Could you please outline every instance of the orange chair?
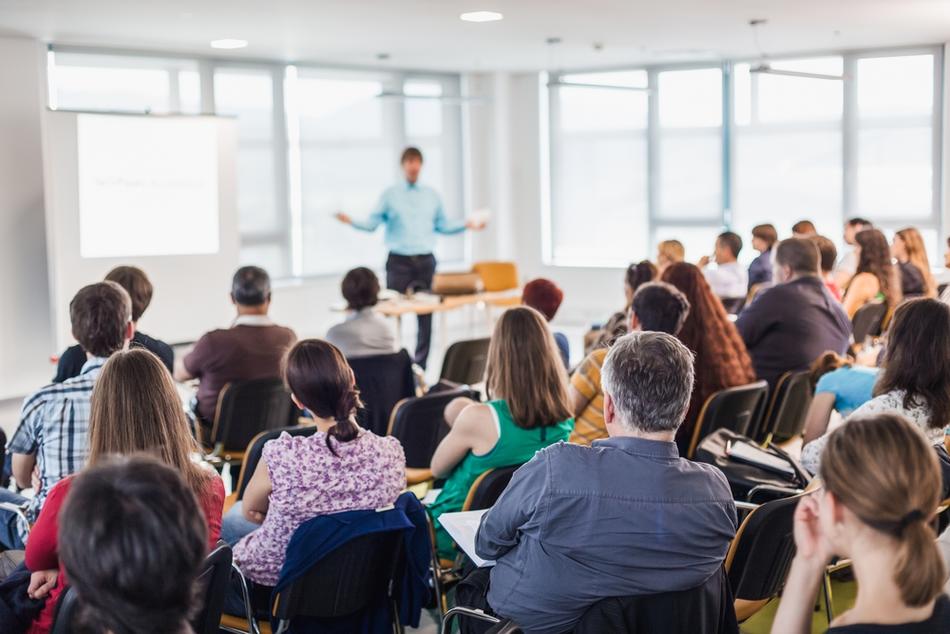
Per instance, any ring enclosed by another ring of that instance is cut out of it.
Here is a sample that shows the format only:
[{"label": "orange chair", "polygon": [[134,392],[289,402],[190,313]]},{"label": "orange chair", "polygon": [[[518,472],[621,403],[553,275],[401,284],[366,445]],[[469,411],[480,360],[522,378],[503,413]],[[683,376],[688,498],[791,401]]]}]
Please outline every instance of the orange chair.
[{"label": "orange chair", "polygon": [[519,285],[519,279],[517,266],[514,262],[506,261],[482,261],[473,264],[473,271],[481,277],[485,292],[496,292],[517,289]]}]

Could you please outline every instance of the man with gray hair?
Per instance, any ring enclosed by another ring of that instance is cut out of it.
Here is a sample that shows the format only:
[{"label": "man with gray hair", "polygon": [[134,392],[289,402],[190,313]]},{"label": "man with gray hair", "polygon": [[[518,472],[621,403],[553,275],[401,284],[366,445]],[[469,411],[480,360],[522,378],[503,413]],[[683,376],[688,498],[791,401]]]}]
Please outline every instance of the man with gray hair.
[{"label": "man with gray hair", "polygon": [[484,608],[511,620],[528,632],[569,632],[589,606],[606,597],[644,595],[690,589],[702,584],[720,569],[736,530],[736,510],[726,478],[716,467],[679,458],[674,438],[687,410],[694,379],[693,354],[673,336],[656,332],[635,332],[618,339],[605,358],[603,370],[604,414],[609,438],[592,442],[591,446],[559,443],[542,450],[517,471],[493,508],[483,517],[476,539],[477,555],[497,562],[490,575],[481,568],[465,579],[458,589],[459,604]]}]

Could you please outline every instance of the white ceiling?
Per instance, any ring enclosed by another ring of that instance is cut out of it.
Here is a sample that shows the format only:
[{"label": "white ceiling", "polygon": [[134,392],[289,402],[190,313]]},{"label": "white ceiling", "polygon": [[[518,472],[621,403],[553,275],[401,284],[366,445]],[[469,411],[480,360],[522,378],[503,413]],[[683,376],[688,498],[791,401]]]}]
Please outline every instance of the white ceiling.
[{"label": "white ceiling", "polygon": [[[757,56],[749,18],[767,18],[769,22],[758,31],[761,47],[770,54],[938,43],[950,39],[950,0],[152,0],[0,0],[0,33],[26,35],[61,44],[78,44],[223,56],[377,66],[377,53],[390,54],[385,64],[399,68],[443,70],[522,70],[574,68]],[[458,18],[460,12],[486,9],[504,12],[504,21],[481,24],[462,23]],[[251,46],[241,51],[211,51],[207,42],[218,37],[248,39]],[[552,47],[544,44],[547,37],[560,37],[563,43]]]}]

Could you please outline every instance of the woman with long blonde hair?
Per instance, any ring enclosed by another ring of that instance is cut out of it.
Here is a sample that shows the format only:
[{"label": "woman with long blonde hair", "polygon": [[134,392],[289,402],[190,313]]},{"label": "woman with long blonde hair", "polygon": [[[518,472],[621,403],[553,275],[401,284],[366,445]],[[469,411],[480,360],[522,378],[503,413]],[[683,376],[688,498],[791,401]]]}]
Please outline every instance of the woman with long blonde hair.
[{"label": "woman with long blonde hair", "polygon": [[932,298],[937,297],[937,286],[932,274],[931,268],[923,239],[919,231],[912,226],[895,232],[891,248],[892,254],[897,261],[901,277],[902,292],[905,296],[916,295]]},{"label": "woman with long blonde hair", "polygon": [[574,424],[568,391],[567,376],[552,335],[543,316],[530,307],[516,307],[505,312],[496,324],[489,347],[486,384],[489,399],[488,403],[477,403],[469,399],[455,399],[445,409],[445,420],[451,429],[436,450],[431,461],[433,476],[447,479],[441,494],[428,510],[435,520],[440,557],[451,558],[454,553],[451,539],[438,522],[441,513],[460,511],[470,487],[481,474],[490,469],[523,464],[532,458],[537,451],[556,442],[568,439]]}]

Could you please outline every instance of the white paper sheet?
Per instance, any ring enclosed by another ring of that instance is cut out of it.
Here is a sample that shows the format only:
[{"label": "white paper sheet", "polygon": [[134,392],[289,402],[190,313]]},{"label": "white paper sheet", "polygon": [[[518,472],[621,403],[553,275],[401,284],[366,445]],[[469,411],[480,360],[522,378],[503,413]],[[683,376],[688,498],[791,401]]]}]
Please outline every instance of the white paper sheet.
[{"label": "white paper sheet", "polygon": [[483,559],[475,553],[475,539],[482,516],[488,511],[487,510],[472,511],[442,514],[439,518],[440,523],[453,539],[458,546],[479,568],[494,566],[495,562]]}]

